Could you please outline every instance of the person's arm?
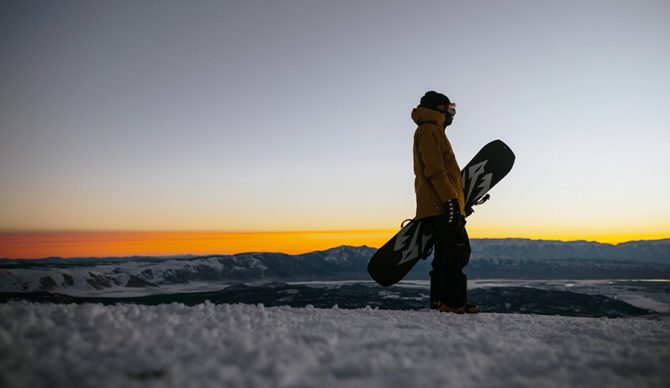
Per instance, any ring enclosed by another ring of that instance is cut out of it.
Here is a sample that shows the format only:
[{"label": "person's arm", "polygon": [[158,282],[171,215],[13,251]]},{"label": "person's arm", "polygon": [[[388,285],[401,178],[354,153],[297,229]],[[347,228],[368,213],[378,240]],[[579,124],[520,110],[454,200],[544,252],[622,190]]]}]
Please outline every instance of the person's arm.
[{"label": "person's arm", "polygon": [[420,155],[424,165],[424,174],[430,181],[443,204],[452,199],[457,199],[458,195],[454,187],[448,181],[446,171],[440,150],[437,142],[430,131],[426,130],[419,134],[418,141],[418,147]]}]

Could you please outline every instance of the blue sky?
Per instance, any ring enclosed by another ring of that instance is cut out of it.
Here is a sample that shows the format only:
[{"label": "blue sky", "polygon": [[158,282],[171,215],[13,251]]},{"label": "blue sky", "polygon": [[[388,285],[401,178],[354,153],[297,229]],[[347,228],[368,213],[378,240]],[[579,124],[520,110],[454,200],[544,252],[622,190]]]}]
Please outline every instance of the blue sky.
[{"label": "blue sky", "polygon": [[76,1],[50,2],[12,1],[1,4],[0,107],[0,230],[293,230],[393,228],[414,214],[411,110],[425,90],[440,90],[458,104],[458,113],[447,133],[462,166],[487,142],[499,138],[508,143],[518,156],[513,172],[492,192],[492,200],[475,214],[469,223],[477,236],[533,236],[599,239],[622,235],[641,237],[670,236],[670,186],[667,182],[670,90],[669,3],[661,1],[474,1],[368,1],[122,2]]}]

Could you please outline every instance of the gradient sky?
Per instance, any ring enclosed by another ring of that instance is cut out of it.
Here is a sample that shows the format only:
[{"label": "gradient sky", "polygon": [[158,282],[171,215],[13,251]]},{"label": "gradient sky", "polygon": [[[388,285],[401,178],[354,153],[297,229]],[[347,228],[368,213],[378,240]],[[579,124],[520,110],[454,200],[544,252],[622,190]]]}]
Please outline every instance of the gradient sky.
[{"label": "gradient sky", "polygon": [[513,171],[491,194],[493,199],[469,218],[472,237],[522,237],[610,241],[670,237],[670,184],[668,179],[670,132],[670,1],[197,1],[193,2],[161,1],[3,1],[0,7],[0,231],[5,233],[45,231],[288,231],[393,229],[415,213],[411,148],[414,126],[409,113],[425,90],[440,90],[458,104],[458,113],[447,133],[462,166],[486,143],[498,137],[510,145],[518,157]]}]

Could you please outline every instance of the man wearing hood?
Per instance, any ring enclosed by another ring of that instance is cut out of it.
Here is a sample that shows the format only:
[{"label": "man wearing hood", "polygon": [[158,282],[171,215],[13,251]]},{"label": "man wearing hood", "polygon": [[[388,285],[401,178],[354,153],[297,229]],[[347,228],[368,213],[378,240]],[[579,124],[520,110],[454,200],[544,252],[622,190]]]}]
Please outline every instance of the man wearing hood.
[{"label": "man wearing hood", "polygon": [[413,151],[416,199],[417,203],[416,216],[434,237],[434,255],[430,277],[431,308],[442,312],[471,313],[479,312],[479,306],[467,302],[467,278],[463,271],[469,260],[471,250],[465,224],[465,202],[460,170],[445,130],[452,122],[456,112],[455,105],[443,94],[430,90],[421,99],[419,106],[412,111],[412,118],[418,126],[414,135]]}]

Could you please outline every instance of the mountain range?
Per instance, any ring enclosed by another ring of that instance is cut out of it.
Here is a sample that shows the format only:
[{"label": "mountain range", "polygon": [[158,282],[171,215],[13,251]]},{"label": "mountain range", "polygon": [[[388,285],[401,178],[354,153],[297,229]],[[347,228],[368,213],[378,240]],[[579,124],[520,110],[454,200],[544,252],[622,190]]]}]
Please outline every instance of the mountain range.
[{"label": "mountain range", "polygon": [[583,241],[572,241],[568,242],[552,240],[535,240],[515,238],[508,238],[504,239],[473,239],[471,244],[474,256],[485,257],[502,257],[526,259],[596,259],[641,262],[670,263],[670,239],[632,241],[616,244],[612,244]]},{"label": "mountain range", "polygon": [[[260,281],[323,280],[353,280],[370,279],[365,267],[376,248],[341,246],[336,248],[296,255],[257,252],[228,255],[190,256],[165,258],[149,257],[99,258],[20,260],[3,259],[0,263],[0,292],[100,292],[156,289],[166,286],[206,282],[220,284]],[[473,254],[466,271],[470,278],[579,279],[618,278],[670,278],[670,240],[640,241],[614,245],[589,242],[568,242],[516,239],[472,239]],[[427,279],[431,258],[419,262],[406,279]]]}]

